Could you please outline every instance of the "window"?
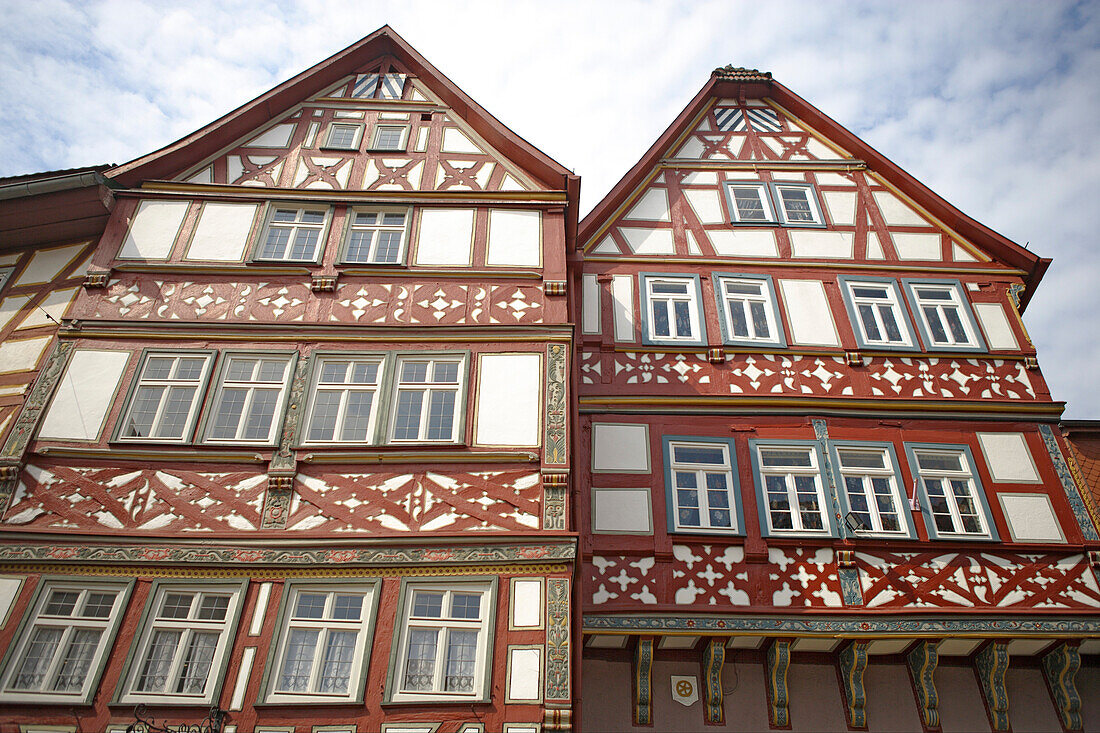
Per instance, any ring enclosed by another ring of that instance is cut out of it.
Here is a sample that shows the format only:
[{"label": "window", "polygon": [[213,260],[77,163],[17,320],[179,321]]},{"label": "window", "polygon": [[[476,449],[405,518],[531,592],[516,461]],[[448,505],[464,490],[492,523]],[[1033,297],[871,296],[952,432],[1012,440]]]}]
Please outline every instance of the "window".
[{"label": "window", "polygon": [[390,437],[395,442],[415,441],[456,442],[459,438],[460,415],[458,410],[465,376],[465,358],[434,356],[407,356],[398,358]]},{"label": "window", "polygon": [[643,316],[646,328],[646,343],[686,343],[701,344],[704,339],[700,319],[699,282],[696,276],[684,277],[650,275],[642,274],[645,302]]},{"label": "window", "polygon": [[740,511],[736,501],[735,465],[732,442],[720,439],[671,438],[665,437],[666,482],[670,501],[671,531],[710,531],[732,533],[740,530]]},{"label": "window", "polygon": [[392,264],[402,262],[408,216],[408,211],[403,209],[389,210],[354,211],[351,216],[344,259],[348,263]]},{"label": "window", "polygon": [[327,218],[326,209],[298,208],[275,206],[272,211],[264,231],[256,258],[260,260],[277,261],[313,262],[317,260]]},{"label": "window", "polygon": [[372,443],[377,412],[379,384],[384,360],[381,356],[347,358],[331,357],[319,357],[314,369],[315,382],[305,439],[307,443],[343,442]]},{"label": "window", "polygon": [[901,535],[910,536],[909,526],[905,513],[906,507],[903,499],[899,494],[892,454],[886,447],[860,446],[844,444],[836,446],[836,455],[848,510],[861,522],[862,529],[856,531],[858,535]]},{"label": "window", "polygon": [[272,659],[272,676],[267,702],[289,702],[311,700],[336,700],[361,701],[371,646],[369,636],[379,584],[375,582],[321,586],[288,582],[277,648]]},{"label": "window", "polygon": [[858,280],[841,277],[842,288],[859,344],[862,348],[913,349],[913,338],[899,297],[896,282],[887,280]]},{"label": "window", "polygon": [[740,224],[776,224],[778,220],[769,195],[767,183],[757,181],[734,181],[728,183],[726,189],[732,222]]},{"label": "window", "polygon": [[930,535],[933,539],[955,537],[996,538],[988,517],[988,507],[976,478],[972,456],[965,446],[907,445],[911,466],[915,469],[926,501],[922,503]]},{"label": "window", "polygon": [[916,316],[917,324],[928,348],[971,350],[984,350],[975,321],[958,282],[945,282],[904,280],[911,307]]},{"label": "window", "polygon": [[332,123],[329,129],[327,139],[324,148],[347,150],[358,150],[363,130],[363,125],[356,123]]},{"label": "window", "polygon": [[156,585],[128,668],[126,690],[121,702],[177,700],[181,702],[208,702],[212,700],[224,669],[231,632],[235,624],[244,583],[233,584],[192,586],[164,584]]},{"label": "window", "polygon": [[402,601],[401,629],[396,648],[395,672],[389,698],[396,702],[430,699],[475,700],[487,697],[489,645],[492,635],[491,623],[495,584],[485,583],[472,584],[462,583],[445,585],[412,582],[405,584]]},{"label": "window", "polygon": [[775,444],[761,444],[750,440],[758,478],[758,484],[763,494],[767,528],[771,535],[808,533],[819,534],[832,534],[822,489],[818,453],[814,446],[793,443]]},{"label": "window", "polygon": [[733,275],[726,276],[716,273],[715,277],[719,306],[722,310],[722,321],[726,343],[765,344],[786,345],[782,330],[771,279],[766,277]]},{"label": "window", "polygon": [[191,437],[212,359],[211,354],[198,352],[179,353],[149,352],[144,357],[117,436],[122,440],[185,442]]},{"label": "window", "polygon": [[87,703],[94,693],[106,654],[119,624],[132,584],[120,583],[102,583],[83,578],[77,580],[43,580],[31,603],[30,610],[9,650],[0,685],[0,700],[45,701]]},{"label": "window", "polygon": [[213,409],[207,423],[206,438],[208,442],[232,442],[269,443],[273,442],[278,422],[275,417],[281,414],[293,357],[285,354],[231,354],[225,359]]},{"label": "window", "polygon": [[822,226],[824,223],[819,205],[812,185],[808,184],[777,182],[772,185],[782,222],[787,226],[793,227],[800,226]]},{"label": "window", "polygon": [[398,125],[377,125],[374,130],[373,140],[370,148],[374,150],[393,151],[405,151],[408,126]]}]

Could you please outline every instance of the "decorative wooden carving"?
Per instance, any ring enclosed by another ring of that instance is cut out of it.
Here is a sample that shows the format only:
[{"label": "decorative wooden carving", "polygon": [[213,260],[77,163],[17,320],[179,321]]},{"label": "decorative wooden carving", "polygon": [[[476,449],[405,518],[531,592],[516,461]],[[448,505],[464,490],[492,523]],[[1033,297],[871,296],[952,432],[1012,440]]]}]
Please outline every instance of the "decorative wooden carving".
[{"label": "decorative wooden carving", "polygon": [[846,719],[850,729],[867,729],[866,696],[863,677],[868,659],[868,641],[851,640],[840,651],[837,659],[839,674],[845,705]]},{"label": "decorative wooden carving", "polygon": [[[1080,527],[1085,540],[1100,540],[1096,525],[1079,488],[1064,458],[1052,428],[1047,423],[1040,423],[1038,427],[1043,440],[1065,493],[1069,504]],[[1085,496],[1090,493],[1086,487]]]},{"label": "decorative wooden carving", "polygon": [[993,641],[984,646],[974,657],[975,670],[991,727],[995,731],[1010,731],[1009,704],[1005,678],[1009,664],[1008,641]]},{"label": "decorative wooden carving", "polygon": [[546,603],[547,633],[546,639],[547,653],[544,699],[548,701],[568,702],[571,698],[570,631],[570,584],[567,578],[547,578]]},{"label": "decorative wooden carving", "polygon": [[565,281],[544,281],[544,291],[547,296],[564,296],[566,293],[566,285]]},{"label": "decorative wooden carving", "polygon": [[546,352],[546,398],[543,463],[547,465],[563,466],[569,463],[568,426],[567,378],[569,373],[568,358],[569,351],[566,345],[557,343],[547,345]]},{"label": "decorative wooden carving", "polygon": [[765,666],[765,675],[768,700],[769,719],[773,727],[780,728],[787,728],[791,725],[789,713],[789,696],[787,682],[787,676],[790,659],[790,650],[791,642],[787,639],[773,639],[767,648]]},{"label": "decorative wooden carving", "polygon": [[633,717],[634,726],[649,726],[653,725],[652,690],[652,671],[654,644],[654,637],[637,637],[635,644],[632,667]]},{"label": "decorative wooden carving", "polygon": [[82,284],[85,289],[98,289],[107,287],[110,277],[110,271],[97,271],[86,274],[83,280]]},{"label": "decorative wooden carving", "polygon": [[279,475],[269,475],[267,489],[265,493],[261,523],[261,529],[285,529],[293,496],[294,474],[281,474]]},{"label": "decorative wooden carving", "polygon": [[335,292],[338,275],[327,275],[313,274],[311,281],[311,290],[314,292]]},{"label": "decorative wooden carving", "polygon": [[[12,461],[21,459],[32,436],[62,374],[73,346],[73,342],[65,341],[57,343],[34,383],[13,428],[8,435],[3,449],[0,453],[0,460]],[[0,496],[0,506],[6,504],[8,496]]]},{"label": "decorative wooden carving", "polygon": [[1041,661],[1044,677],[1050,691],[1063,728],[1068,731],[1083,730],[1083,721],[1081,711],[1082,700],[1074,682],[1081,663],[1080,654],[1076,644],[1063,642],[1057,645],[1043,656]]},{"label": "decorative wooden carving", "polygon": [[543,490],[543,530],[565,530],[567,526],[568,473],[552,473],[542,472]]},{"label": "decorative wooden carving", "polygon": [[703,651],[702,668],[704,699],[704,721],[710,725],[720,725],[724,723],[723,691],[722,682],[722,669],[725,661],[726,643],[726,637],[714,637],[709,639]]},{"label": "decorative wooden carving", "polygon": [[938,707],[938,695],[934,681],[934,673],[938,663],[938,652],[939,640],[919,641],[905,657],[911,682],[919,705],[922,724],[925,729],[936,729],[940,727]]}]

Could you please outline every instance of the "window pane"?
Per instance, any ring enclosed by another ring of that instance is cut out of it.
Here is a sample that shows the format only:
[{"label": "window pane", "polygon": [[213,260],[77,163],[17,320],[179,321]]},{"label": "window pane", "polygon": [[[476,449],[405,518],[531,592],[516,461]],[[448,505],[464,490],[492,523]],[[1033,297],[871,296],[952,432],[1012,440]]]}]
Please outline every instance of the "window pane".
[{"label": "window pane", "polygon": [[227,613],[230,597],[219,595],[217,596],[205,596],[202,601],[198,613],[197,618],[201,620],[215,620],[220,621],[225,619]]},{"label": "window pane", "polygon": [[780,191],[787,217],[789,221],[808,222],[812,222],[813,218],[810,206],[805,189],[800,189],[782,188]]},{"label": "window pane", "polygon": [[319,619],[323,618],[327,595],[320,593],[299,593],[295,609],[295,618],[314,619]]},{"label": "window pane", "polygon": [[673,446],[674,461],[677,463],[695,463],[711,465],[725,465],[725,451],[720,448],[710,448],[699,446]]},{"label": "window pane", "polygon": [[903,340],[897,320],[892,306],[883,304],[878,306],[879,312],[888,341],[893,342],[900,342]]},{"label": "window pane", "polygon": [[416,440],[419,436],[419,426],[424,394],[422,390],[401,390],[398,394],[397,407],[394,428],[394,438],[398,440]]},{"label": "window pane", "polygon": [[203,694],[210,672],[219,634],[206,632],[198,633],[192,633],[186,656],[180,670],[180,678],[176,688],[176,693],[193,694]]},{"label": "window pane", "polygon": [[945,343],[948,341],[945,329],[940,317],[938,308],[925,306],[922,310],[929,328],[933,342],[938,343]]},{"label": "window pane", "polygon": [[344,694],[348,692],[355,647],[358,633],[350,631],[330,631],[326,641],[326,647],[321,666],[318,692]]},{"label": "window pane", "polygon": [[255,389],[253,393],[253,398],[246,424],[242,435],[243,439],[258,440],[264,440],[268,439],[275,410],[279,395],[279,390]]},{"label": "window pane", "polygon": [[165,595],[160,616],[161,618],[176,619],[185,619],[189,617],[190,609],[194,597],[193,594],[183,594],[169,593]]},{"label": "window pane", "polygon": [[108,618],[113,607],[117,593],[113,593],[89,592],[86,598],[83,610],[80,615],[87,618]]},{"label": "window pane", "polygon": [[315,249],[320,233],[318,229],[313,229],[299,228],[296,233],[289,258],[295,260],[302,260],[313,259]]},{"label": "window pane", "polygon": [[677,487],[684,488],[697,488],[697,477],[695,472],[676,471],[675,476]]},{"label": "window pane", "polygon": [[55,680],[52,689],[61,692],[76,692],[81,689],[88,674],[102,631],[98,629],[75,629],[63,657]]},{"label": "window pane", "polygon": [[684,301],[675,301],[673,304],[675,313],[676,323],[676,335],[679,337],[691,337],[693,333],[690,314],[690,308],[688,303]]},{"label": "window pane", "polygon": [[143,376],[146,379],[166,379],[170,378],[171,370],[174,360],[172,357],[151,357],[147,361]]},{"label": "window pane", "polygon": [[734,199],[739,221],[766,221],[766,214],[761,201],[759,189],[751,188],[733,188]]},{"label": "window pane", "polygon": [[440,618],[442,614],[443,593],[427,592],[418,592],[414,593],[414,600],[412,616],[423,618]]},{"label": "window pane", "polygon": [[726,281],[725,286],[727,294],[743,294],[760,295],[762,285],[758,283],[752,283],[741,281]]},{"label": "window pane", "polygon": [[369,262],[369,257],[370,248],[375,232],[372,230],[355,230],[351,232],[346,255],[346,259],[351,262]]},{"label": "window pane", "polygon": [[848,468],[864,468],[885,469],[884,460],[884,454],[879,452],[848,450],[840,449],[838,453],[840,460],[842,466]]},{"label": "window pane", "polygon": [[251,381],[254,372],[258,361],[259,360],[253,359],[232,358],[227,371],[226,381]]},{"label": "window pane", "polygon": [[333,611],[333,618],[340,620],[359,620],[361,616],[363,597],[358,595],[337,595],[335,599]]},{"label": "window pane", "polygon": [[76,603],[79,597],[79,592],[75,591],[66,591],[56,590],[51,594],[50,598],[43,611],[44,615],[57,616],[71,616]]},{"label": "window pane", "polygon": [[665,337],[670,336],[670,327],[667,307],[667,303],[661,301],[652,303],[652,307],[654,323],[654,336]]},{"label": "window pane", "polygon": [[924,453],[918,452],[916,455],[919,467],[923,470],[962,471],[961,454],[937,453]]},{"label": "window pane", "polygon": [[260,254],[261,258],[270,259],[283,259],[284,254],[291,235],[292,229],[284,227],[275,227],[273,226],[269,228],[268,233]]},{"label": "window pane", "polygon": [[853,295],[858,298],[879,299],[888,299],[888,289],[884,287],[868,286],[853,286],[852,291]]},{"label": "window pane", "polygon": [[309,440],[313,441],[333,439],[341,395],[338,391],[317,391],[314,400],[314,404],[309,434]]},{"label": "window pane", "polygon": [[876,320],[872,306],[865,304],[859,304],[857,309],[866,337],[870,341],[881,341],[883,340]]},{"label": "window pane", "polygon": [[351,377],[349,381],[354,384],[376,384],[377,380],[379,365],[377,362],[353,362]]},{"label": "window pane", "polygon": [[477,646],[477,631],[453,630],[448,635],[447,659],[445,671],[444,690],[455,692],[472,692],[473,688]]},{"label": "window pane", "polygon": [[150,437],[153,423],[165,386],[157,386],[141,386],[136,391],[125,430],[125,437]]},{"label": "window pane", "polygon": [[755,335],[758,338],[770,338],[770,331],[768,323],[767,314],[764,303],[757,301],[753,301],[749,305],[752,316]]},{"label": "window pane", "polygon": [[261,361],[257,381],[264,382],[282,382],[287,362],[280,360],[265,360]]},{"label": "window pane", "polygon": [[970,341],[962,322],[957,308],[944,306],[942,310],[947,321],[953,338],[956,343],[964,344]]},{"label": "window pane", "polygon": [[446,440],[452,437],[456,394],[452,391],[433,391],[431,393],[426,440]]},{"label": "window pane", "polygon": [[454,593],[452,596],[451,618],[473,620],[480,618],[480,614],[481,594]]},{"label": "window pane", "polygon": [[452,384],[458,382],[458,374],[459,364],[455,362],[434,362],[433,382],[440,383]]},{"label": "window pane", "polygon": [[793,449],[789,450],[781,449],[765,449],[760,451],[761,463],[765,466],[777,466],[810,467],[812,466],[811,456],[809,451],[804,449]]},{"label": "window pane", "polygon": [[181,639],[183,632],[178,630],[155,630],[153,634],[148,647],[140,675],[135,686],[136,691],[143,692],[159,692],[164,691],[167,681],[167,676],[174,656]]},{"label": "window pane", "polygon": [[403,689],[415,691],[429,691],[433,688],[438,629],[429,629],[411,628],[409,632],[409,640]]},{"label": "window pane", "polygon": [[379,233],[378,247],[375,259],[376,262],[385,263],[393,263],[398,261],[403,232],[397,231],[383,231]]},{"label": "window pane", "polygon": [[373,397],[373,392],[349,392],[345,414],[344,422],[341,433],[341,441],[366,441]]},{"label": "window pane", "polygon": [[688,295],[688,287],[686,283],[676,283],[657,281],[651,283],[651,292],[655,294],[663,294]]},{"label": "window pane", "polygon": [[400,213],[386,212],[384,215],[382,224],[385,226],[404,226],[405,220],[405,213]]},{"label": "window pane", "polygon": [[15,689],[34,690],[42,688],[46,673],[53,659],[63,634],[63,630],[56,628],[37,628],[22,655],[21,663],[14,676],[10,686]]},{"label": "window pane", "polygon": [[749,334],[744,301],[736,300],[730,300],[728,304],[730,316],[730,325],[733,337],[748,338]]},{"label": "window pane", "polygon": [[295,628],[290,630],[283,661],[282,672],[279,685],[280,690],[295,692],[305,692],[309,690],[309,680],[320,630]]},{"label": "window pane", "polygon": [[180,358],[178,364],[176,375],[175,379],[182,380],[197,380],[201,378],[204,365],[206,360],[202,358]]},{"label": "window pane", "polygon": [[347,370],[349,366],[349,362],[335,361],[324,361],[321,366],[319,379],[319,383],[324,384],[341,384],[345,382]]},{"label": "window pane", "polygon": [[181,438],[193,403],[196,388],[192,386],[187,387],[173,387],[169,389],[167,398],[162,416],[156,432],[156,437],[171,438]]},{"label": "window pane", "polygon": [[423,383],[427,381],[428,362],[418,361],[402,361],[401,381],[412,383]]},{"label": "window pane", "polygon": [[936,288],[916,288],[918,299],[923,300],[952,301],[953,299],[950,291]]}]

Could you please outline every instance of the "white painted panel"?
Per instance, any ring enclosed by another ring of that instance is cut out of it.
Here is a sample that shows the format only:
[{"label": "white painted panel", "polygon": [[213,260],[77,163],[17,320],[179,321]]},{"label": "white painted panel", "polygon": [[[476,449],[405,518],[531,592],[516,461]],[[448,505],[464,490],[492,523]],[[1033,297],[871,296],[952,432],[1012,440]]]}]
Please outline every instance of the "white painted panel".
[{"label": "white painted panel", "polygon": [[586,646],[593,648],[625,648],[628,637],[624,636],[605,634],[587,636]]},{"label": "white painted panel", "polygon": [[959,244],[952,242],[952,256],[954,261],[974,262],[979,260]]},{"label": "white painted panel", "polygon": [[16,599],[23,580],[21,577],[0,577],[0,628],[6,625],[10,611]]},{"label": "white painted panel", "polygon": [[619,248],[611,236],[609,235],[604,237],[596,247],[591,251],[595,254],[603,254],[618,255],[622,253]]},{"label": "white painted panel", "polygon": [[424,209],[421,213],[417,251],[417,264],[428,265],[469,265],[471,260],[474,214],[474,209]]},{"label": "white painted panel", "polygon": [[0,301],[0,329],[6,327],[8,323],[27,303],[32,296],[14,296],[8,297]]},{"label": "white painted panel", "polygon": [[256,647],[245,647],[242,654],[242,660],[236,678],[230,706],[230,711],[238,711],[242,710],[250,676],[256,653]]},{"label": "white painted panel", "polygon": [[796,181],[805,183],[805,176],[802,172],[779,171],[774,171],[772,174],[772,179],[778,181],[782,180],[785,181]]},{"label": "white painted panel", "polygon": [[213,166],[207,166],[191,176],[190,178],[186,179],[187,182],[204,184],[205,183],[213,183]]},{"label": "white painted panel", "polygon": [[537,446],[539,436],[541,355],[536,353],[524,354],[482,354],[479,360],[478,412],[476,419],[475,443],[480,445]]},{"label": "white painted panel", "polygon": [[684,194],[696,215],[703,224],[716,224],[724,222],[725,218],[721,206],[719,192],[713,189],[685,189]]},{"label": "white painted panel", "polygon": [[537,211],[523,211],[495,209],[489,211],[489,224],[487,254],[487,264],[537,267],[541,265],[541,213]]},{"label": "white painted panel", "polygon": [[854,250],[854,232],[836,232],[813,230],[801,230],[791,229],[789,233],[792,249],[792,257],[811,258],[852,259]]},{"label": "white painted panel", "polygon": [[13,283],[13,286],[18,286],[50,282],[68,265],[76,258],[83,249],[86,244],[80,244],[40,250],[35,253],[28,264]]},{"label": "white painted panel", "polygon": [[818,185],[825,186],[853,186],[854,184],[850,178],[842,174],[827,172],[819,172],[815,174]]},{"label": "white painted panel", "polygon": [[868,648],[868,654],[873,655],[877,655],[896,654],[900,653],[912,643],[913,639],[909,638],[903,638],[899,639],[879,639],[871,641]]},{"label": "white painted panel", "polygon": [[697,643],[700,637],[694,636],[662,636],[659,644],[659,648],[664,649],[692,649]]},{"label": "white painted panel", "polygon": [[670,222],[670,214],[667,190],[659,188],[651,188],[645,192],[636,204],[630,209],[625,218],[629,219]]},{"label": "white painted panel", "polygon": [[872,232],[868,232],[866,250],[866,258],[869,260],[881,260],[885,259],[885,255],[882,246],[876,233]]},{"label": "white painted panel", "polygon": [[683,185],[717,185],[718,181],[718,173],[711,171],[695,171],[684,176]]},{"label": "white painted panel", "polygon": [[1019,542],[1061,542],[1065,541],[1048,496],[1039,494],[1007,494],[1001,493],[998,497],[1002,505],[1012,539]]},{"label": "white painted panel", "polygon": [[53,336],[43,336],[35,338],[14,340],[7,340],[0,344],[0,374],[26,371],[34,368],[46,347],[52,340]]},{"label": "white painted panel", "polygon": [[706,232],[717,255],[725,256],[762,257],[778,257],[778,251],[774,232],[769,230],[747,230],[743,231],[721,230],[710,230]]},{"label": "white painted panel", "polygon": [[541,696],[541,649],[510,649],[510,658],[509,663],[510,669],[507,698],[514,700],[538,700]]},{"label": "white painted panel", "polygon": [[672,229],[657,229],[620,227],[619,231],[623,235],[634,254],[675,254]]},{"label": "white painted panel", "polygon": [[484,152],[462,131],[453,127],[446,127],[444,131],[441,151],[449,153],[461,153],[480,154]]},{"label": "white painted panel", "polygon": [[174,241],[188,209],[189,202],[171,201],[142,201],[134,215],[128,232],[118,256],[119,259],[167,259]]},{"label": "white painted panel", "polygon": [[628,275],[616,275],[612,277],[611,290],[613,308],[615,336],[615,341],[635,341],[633,278]]},{"label": "white painted panel", "polygon": [[82,349],[74,351],[44,420],[39,437],[45,438],[81,440],[95,440],[102,427],[104,419],[113,402],[117,386],[130,357],[130,352]]},{"label": "white painted panel", "polygon": [[266,616],[272,584],[271,582],[263,582],[260,585],[257,595],[256,604],[254,608],[248,633],[251,636],[257,636],[261,633],[263,622]]},{"label": "white painted panel", "polygon": [[650,493],[647,488],[627,489],[604,489],[592,487],[592,532],[597,533],[638,533],[647,534],[652,531],[652,525],[650,503]]},{"label": "white painted panel", "polygon": [[974,303],[973,308],[980,323],[990,349],[999,350],[1017,350],[1019,347],[1004,308],[1001,303]]},{"label": "white painted panel", "polygon": [[582,332],[588,334],[597,334],[601,332],[600,309],[600,288],[596,274],[585,274],[582,278]]},{"label": "white painted panel", "polygon": [[944,639],[938,647],[937,650],[939,656],[968,656],[982,643],[983,639]]},{"label": "white painted panel", "polygon": [[906,233],[890,232],[894,245],[900,259],[911,260],[942,260],[941,236],[936,233]]},{"label": "white painted panel", "polygon": [[258,206],[254,204],[207,203],[203,206],[185,259],[192,260],[239,261],[243,259],[245,249]]},{"label": "white painted panel", "polygon": [[680,148],[674,157],[688,159],[697,159],[701,157],[704,150],[702,142],[696,136],[691,136]]},{"label": "white painted panel", "polygon": [[1039,483],[1040,480],[1023,433],[977,433],[992,479],[997,482],[1022,483]]},{"label": "white painted panel", "polygon": [[833,160],[843,158],[835,150],[816,139],[817,138],[810,137],[807,142],[807,149],[811,155],[820,160]]},{"label": "white painted panel", "polygon": [[246,143],[241,147],[257,147],[286,148],[289,144],[292,135],[295,129],[296,125],[295,123],[275,125]]},{"label": "white painted panel", "polygon": [[892,193],[888,191],[875,191],[873,195],[885,222],[889,225],[912,226],[927,226],[928,222],[914,210]]},{"label": "white painted panel", "polygon": [[515,580],[512,587],[512,610],[511,627],[537,627],[541,626],[542,588],[543,584],[541,580]]},{"label": "white painted panel", "polygon": [[626,424],[592,423],[592,470],[598,472],[617,472],[646,473],[650,472],[648,426],[643,424]]},{"label": "white painted panel", "polygon": [[824,191],[822,194],[832,222],[838,225],[855,225],[856,195],[854,191]]},{"label": "white painted panel", "polygon": [[[16,330],[48,325],[61,320],[65,315],[78,290],[77,287],[51,291],[39,304],[38,308],[33,308],[19,324]],[[1,315],[0,320],[4,319]]]},{"label": "white painted panel", "polygon": [[685,236],[688,252],[689,254],[696,255],[702,255],[701,249],[695,237],[691,231],[686,229],[685,232]]},{"label": "white painted panel", "polygon": [[794,343],[809,345],[839,346],[840,345],[830,306],[821,281],[779,280],[780,288],[791,326],[791,338]]}]

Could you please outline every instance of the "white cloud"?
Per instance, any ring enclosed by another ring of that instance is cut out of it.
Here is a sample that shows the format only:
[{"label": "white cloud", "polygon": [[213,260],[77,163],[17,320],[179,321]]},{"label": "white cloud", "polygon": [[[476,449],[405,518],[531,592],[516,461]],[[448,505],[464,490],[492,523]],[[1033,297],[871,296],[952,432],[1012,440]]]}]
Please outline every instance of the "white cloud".
[{"label": "white cloud", "polygon": [[833,117],[972,217],[1054,262],[1026,317],[1055,399],[1070,400],[1070,417],[1100,417],[1100,392],[1088,384],[1100,354],[1096,315],[1100,310],[1094,204],[1100,184],[1100,48],[1100,4],[947,2],[892,3],[750,2],[443,2],[323,0],[259,4],[245,0],[175,4],[144,0],[90,3],[43,0],[0,4],[0,99],[0,175],[132,159],[182,137],[388,22],[447,76],[519,134],[582,176],[582,209],[590,209],[636,161],[704,84],[713,68],[730,63],[772,71],[779,81]]}]

